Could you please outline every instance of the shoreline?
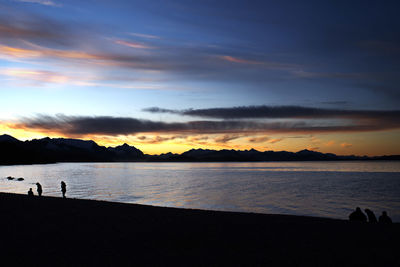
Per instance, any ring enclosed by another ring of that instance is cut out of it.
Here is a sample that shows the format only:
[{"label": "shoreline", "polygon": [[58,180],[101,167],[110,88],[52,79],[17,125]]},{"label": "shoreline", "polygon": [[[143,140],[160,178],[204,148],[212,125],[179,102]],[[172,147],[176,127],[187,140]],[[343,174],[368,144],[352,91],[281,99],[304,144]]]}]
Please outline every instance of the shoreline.
[{"label": "shoreline", "polygon": [[293,215],[289,214],[269,213],[262,213],[247,211],[235,211],[221,210],[205,209],[193,208],[177,207],[161,206],[146,204],[141,204],[131,203],[112,201],[97,199],[86,199],[67,197],[64,200],[62,197],[54,196],[42,196],[34,195],[33,198],[29,198],[26,194],[18,193],[0,192],[0,200],[3,197],[19,198],[17,197],[27,198],[31,200],[37,199],[48,200],[57,200],[63,199],[63,201],[75,201],[80,202],[80,205],[84,203],[89,204],[90,202],[95,203],[99,205],[105,204],[106,205],[111,205],[131,207],[133,206],[140,207],[148,209],[162,209],[185,213],[185,212],[214,213],[227,214],[232,214],[243,216],[250,215],[261,216],[284,217],[303,218],[307,218],[311,220],[343,221],[341,222],[348,221],[347,219],[334,218],[313,216],[309,215]]},{"label": "shoreline", "polygon": [[230,160],[224,161],[194,161],[172,160],[148,160],[126,161],[65,161],[43,162],[29,162],[5,164],[0,162],[0,166],[11,166],[34,165],[45,165],[67,163],[299,163],[306,162],[304,163],[316,162],[320,163],[321,162],[399,162],[400,159],[339,159],[335,160],[274,160],[264,161],[258,160],[260,161],[228,161]]},{"label": "shoreline", "polygon": [[400,224],[384,225],[352,222],[336,219],[302,216],[215,211],[161,207],[93,200],[65,199],[54,197],[29,197],[25,195],[6,193],[0,193],[0,211],[3,217],[0,224],[3,234],[0,249],[4,260],[11,259],[16,265],[61,266],[145,266],[231,265],[271,265],[288,266],[297,265],[320,266],[329,265],[336,266],[353,265],[376,266],[380,265],[395,266],[400,264],[400,260],[397,256],[397,246],[400,239]]}]

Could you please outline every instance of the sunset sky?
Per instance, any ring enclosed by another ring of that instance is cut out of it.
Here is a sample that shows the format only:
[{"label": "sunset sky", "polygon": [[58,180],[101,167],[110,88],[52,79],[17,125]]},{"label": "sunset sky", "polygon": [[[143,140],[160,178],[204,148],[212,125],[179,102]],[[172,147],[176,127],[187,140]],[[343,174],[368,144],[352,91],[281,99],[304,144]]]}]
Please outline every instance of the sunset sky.
[{"label": "sunset sky", "polygon": [[400,154],[400,1],[245,1],[223,0],[219,1],[161,0],[136,1],[66,0],[0,0],[0,134],[9,134],[22,140],[48,136],[91,139],[102,145],[113,146],[128,143],[150,154],[170,152],[179,153],[193,148],[279,150],[296,151],[307,149],[344,155],[379,155]]}]

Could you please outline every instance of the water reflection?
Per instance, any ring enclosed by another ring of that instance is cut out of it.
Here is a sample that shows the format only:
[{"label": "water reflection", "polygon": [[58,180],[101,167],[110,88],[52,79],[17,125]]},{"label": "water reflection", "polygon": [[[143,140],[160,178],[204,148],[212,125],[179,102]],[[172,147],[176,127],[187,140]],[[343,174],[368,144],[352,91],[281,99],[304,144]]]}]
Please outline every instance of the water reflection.
[{"label": "water reflection", "polygon": [[[280,213],[302,215],[312,215],[339,218],[345,218],[357,206],[371,209],[379,214],[385,209],[395,221],[400,221],[400,164],[396,162],[274,162],[268,163],[258,162],[256,163],[68,163],[45,165],[5,166],[0,167],[0,190],[4,192],[24,193],[37,182],[42,183],[44,195],[61,196],[60,185],[61,179],[67,183],[69,197],[103,200],[164,206],[269,213]],[[25,181],[7,181],[6,176],[25,177]]]}]

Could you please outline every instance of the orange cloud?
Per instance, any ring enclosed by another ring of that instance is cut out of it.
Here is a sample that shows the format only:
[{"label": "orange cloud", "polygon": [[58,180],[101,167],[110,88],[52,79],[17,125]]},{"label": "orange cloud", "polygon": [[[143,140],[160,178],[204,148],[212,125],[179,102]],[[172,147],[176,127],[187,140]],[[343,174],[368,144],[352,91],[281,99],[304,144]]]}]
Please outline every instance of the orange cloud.
[{"label": "orange cloud", "polygon": [[344,148],[349,148],[353,146],[352,144],[344,142],[344,144],[343,142],[340,146]]},{"label": "orange cloud", "polygon": [[148,57],[144,56],[117,54],[105,52],[93,53],[83,51],[67,50],[52,49],[28,43],[31,47],[27,48],[23,48],[0,45],[0,57],[8,60],[35,59],[42,58],[68,60],[79,60],[79,63],[92,64],[111,67],[116,66],[131,68],[145,69],[150,71],[160,71],[168,66],[162,63],[158,64],[149,61]]},{"label": "orange cloud", "polygon": [[4,55],[13,57],[18,58],[26,58],[49,57],[65,58],[74,59],[107,59],[103,57],[79,51],[65,51],[61,50],[49,49],[38,47],[40,49],[29,49],[12,47],[8,46],[0,45],[0,53]]},{"label": "orange cloud", "polygon": [[272,139],[267,142],[269,143],[273,143],[271,144],[276,143],[283,140],[283,138],[275,138],[277,139]]},{"label": "orange cloud", "polygon": [[20,69],[3,69],[5,70],[0,70],[0,75],[4,75],[6,76],[13,77],[26,80],[26,79],[38,82],[53,83],[64,83],[68,81],[69,77],[60,74],[55,72],[49,71],[38,70]]},{"label": "orange cloud", "polygon": [[334,140],[332,140],[328,141],[325,145],[326,146],[332,146],[336,143],[335,142]]},{"label": "orange cloud", "polygon": [[4,55],[13,57],[18,58],[32,58],[39,57],[41,56],[41,52],[39,51],[27,49],[18,48],[7,46],[0,45],[0,53]]}]

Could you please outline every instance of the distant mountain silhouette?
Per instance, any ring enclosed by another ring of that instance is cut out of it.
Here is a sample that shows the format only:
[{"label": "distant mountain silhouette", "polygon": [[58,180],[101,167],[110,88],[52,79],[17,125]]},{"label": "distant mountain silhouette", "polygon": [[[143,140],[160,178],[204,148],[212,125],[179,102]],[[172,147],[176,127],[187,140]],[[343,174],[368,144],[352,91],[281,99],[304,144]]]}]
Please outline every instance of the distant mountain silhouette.
[{"label": "distant mountain silhouette", "polygon": [[112,148],[97,145],[94,141],[88,140],[58,138],[52,139],[47,137],[42,139],[35,139],[23,142],[7,135],[2,135],[0,138],[0,164],[25,164],[44,163],[67,162],[99,162],[122,161],[137,161],[144,160],[144,154],[138,149],[131,147],[126,144]]},{"label": "distant mountain silhouette", "polygon": [[21,141],[9,135],[0,135],[0,165],[18,164],[54,163],[59,162],[100,162],[137,161],[160,161],[201,162],[224,161],[323,161],[346,160],[400,160],[400,155],[372,157],[362,156],[339,156],[334,154],[317,152],[308,150],[303,150],[298,152],[276,151],[269,151],[261,152],[253,149],[249,150],[223,150],[193,149],[180,154],[169,153],[157,155],[146,155],[141,151],[135,147],[124,144],[120,146],[112,147],[108,147],[100,146],[93,141],[89,140],[58,138],[51,139],[47,137],[42,139],[35,139],[27,141]]},{"label": "distant mountain silhouette", "polygon": [[324,153],[307,150],[302,150],[298,152],[276,151],[269,151],[261,152],[253,149],[249,150],[215,150],[193,149],[180,154],[174,154],[170,153],[151,156],[147,156],[147,160],[154,161],[189,161],[202,162],[225,161],[323,161],[346,160],[400,160],[400,155],[375,157],[359,156],[340,156],[330,153]]},{"label": "distant mountain silhouette", "polygon": [[0,138],[0,142],[19,142],[19,140],[9,135],[5,134],[3,135],[1,135]]},{"label": "distant mountain silhouette", "polygon": [[144,157],[144,155],[142,151],[132,146],[127,145],[129,144],[124,143],[123,145],[115,147],[109,147],[108,150],[113,153],[115,154],[115,158],[119,160],[124,160],[129,161],[133,159],[143,159]]}]

